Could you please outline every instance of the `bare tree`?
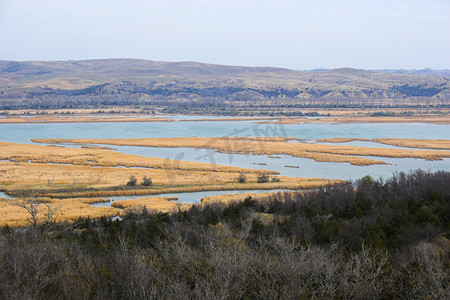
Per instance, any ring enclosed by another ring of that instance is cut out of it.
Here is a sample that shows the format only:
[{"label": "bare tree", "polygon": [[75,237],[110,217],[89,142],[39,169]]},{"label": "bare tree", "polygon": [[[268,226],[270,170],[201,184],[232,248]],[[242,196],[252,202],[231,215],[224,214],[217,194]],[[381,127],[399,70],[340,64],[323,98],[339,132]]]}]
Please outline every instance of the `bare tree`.
[{"label": "bare tree", "polygon": [[[36,228],[40,226],[51,222],[59,207],[51,207],[49,203],[45,201],[40,200],[39,198],[35,197],[34,193],[29,197],[15,198],[7,199],[7,202],[11,205],[23,208],[29,213],[28,221],[33,228]],[[43,210],[39,207],[43,205],[45,207]]]}]

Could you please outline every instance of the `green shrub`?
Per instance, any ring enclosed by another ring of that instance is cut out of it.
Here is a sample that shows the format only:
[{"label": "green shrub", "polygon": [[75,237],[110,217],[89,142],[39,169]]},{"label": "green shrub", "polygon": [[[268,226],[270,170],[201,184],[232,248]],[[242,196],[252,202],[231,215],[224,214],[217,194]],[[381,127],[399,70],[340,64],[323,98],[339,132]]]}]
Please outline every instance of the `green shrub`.
[{"label": "green shrub", "polygon": [[132,174],[129,178],[129,180],[126,185],[129,186],[136,186],[137,182],[137,178],[133,175]]},{"label": "green shrub", "polygon": [[244,173],[240,173],[238,177],[238,182],[241,183],[245,183],[246,181],[246,175]]},{"label": "green shrub", "polygon": [[151,177],[148,177],[144,176],[142,182],[142,186],[150,186],[152,185],[152,181]]},{"label": "green shrub", "polygon": [[259,176],[258,174],[257,181],[259,183],[264,183],[269,182],[269,176],[266,174],[260,174]]}]

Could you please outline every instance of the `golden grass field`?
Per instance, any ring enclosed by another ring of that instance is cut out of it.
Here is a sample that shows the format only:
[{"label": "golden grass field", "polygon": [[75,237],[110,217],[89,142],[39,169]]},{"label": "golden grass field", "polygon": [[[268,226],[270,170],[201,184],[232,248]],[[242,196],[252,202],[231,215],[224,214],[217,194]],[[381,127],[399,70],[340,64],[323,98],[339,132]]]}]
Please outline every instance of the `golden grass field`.
[{"label": "golden grass field", "polygon": [[[54,220],[72,222],[81,217],[99,218],[103,216],[110,217],[116,216],[121,213],[120,209],[129,210],[137,209],[140,206],[144,206],[149,210],[166,211],[172,211],[176,209],[186,209],[193,204],[184,204],[176,202],[173,198],[161,197],[149,197],[138,199],[116,201],[112,203],[112,207],[91,207],[89,204],[100,202],[108,202],[109,200],[105,198],[72,198],[64,199],[44,197],[35,198],[40,202],[48,203],[51,209],[55,210]],[[343,183],[339,180],[329,180],[309,178],[300,178],[280,177],[281,182],[253,183],[221,185],[192,186],[168,188],[159,190],[160,193],[165,192],[183,192],[190,191],[240,189],[265,189],[269,190],[278,189],[297,189],[302,188],[307,189]],[[11,204],[8,200],[0,198],[0,227],[5,225],[17,227],[28,226],[29,215],[25,209]],[[208,204],[219,201],[220,199],[224,202],[246,199],[241,196],[225,196],[210,197],[203,199],[201,205]],[[40,215],[42,219],[45,215],[47,207],[40,205]],[[92,197],[99,197],[103,192],[99,192],[95,195],[88,195]],[[241,195],[255,195],[255,197],[262,197],[254,193]],[[272,193],[264,193],[261,195],[269,195]],[[20,201],[18,197],[13,201]],[[37,190],[34,195],[39,195]]]},{"label": "golden grass field", "polygon": [[227,118],[207,118],[189,119],[185,119],[179,120],[180,122],[187,121],[195,122],[210,121],[254,121],[273,120],[278,120],[281,118],[279,117],[231,117]]},{"label": "golden grass field", "polygon": [[[257,175],[263,173],[275,176],[277,171],[248,169],[221,165],[182,161],[175,161],[124,154],[96,144],[144,146],[149,147],[186,147],[212,149],[226,153],[265,154],[275,157],[282,154],[313,159],[320,161],[345,162],[357,165],[366,165],[385,162],[366,158],[360,156],[393,157],[410,157],[434,160],[450,157],[449,140],[387,139],[362,140],[413,148],[424,148],[437,150],[394,149],[303,143],[299,140],[285,137],[252,138],[244,137],[220,137],[218,138],[159,138],[137,139],[93,139],[79,140],[39,139],[34,142],[55,144],[49,146],[0,142],[0,189],[18,197],[24,197],[32,192],[42,202],[46,202],[55,211],[54,220],[71,222],[80,217],[98,218],[102,216],[112,217],[129,210],[134,210],[144,206],[149,210],[168,211],[185,208],[189,206],[161,197],[145,197],[145,195],[155,195],[163,193],[190,192],[224,190],[259,190],[313,188],[339,183],[343,181],[312,178],[295,178],[279,176],[280,182],[257,183]],[[25,209],[12,205],[5,199],[0,199],[0,226],[27,226],[28,215]],[[235,194],[231,192],[227,195],[203,198],[201,206],[217,202],[241,201],[248,196],[260,199],[268,197],[274,193],[250,194]],[[117,201],[110,207],[90,207],[90,203],[109,201],[108,197],[121,195],[143,195],[142,199]],[[350,138],[337,138],[318,141],[341,143],[357,140]],[[139,184],[144,176],[151,177],[153,185],[145,188]],[[131,175],[136,176],[139,186],[129,187],[126,184]],[[245,173],[248,182],[238,184],[237,179],[240,173]],[[63,143],[80,144],[82,148],[64,148]],[[40,206],[41,216],[45,215],[46,205]]]},{"label": "golden grass field", "polygon": [[162,197],[149,197],[147,198],[135,199],[116,201],[112,203],[112,207],[123,209],[125,213],[130,210],[136,209],[140,206],[146,207],[148,211],[156,211],[169,212],[173,211],[177,209],[186,209],[193,204],[185,204],[179,203],[172,198]]},{"label": "golden grass field", "polygon": [[[72,222],[81,217],[85,218],[90,217],[90,218],[111,217],[119,215],[120,211],[119,209],[111,207],[91,207],[89,204],[93,202],[103,201],[102,200],[84,199],[39,199],[39,201],[48,202],[49,207],[55,212],[53,220],[60,221]],[[0,227],[7,225],[13,227],[22,227],[30,225],[30,215],[24,208],[13,205],[5,199],[0,199]],[[38,208],[39,212],[38,216],[40,221],[46,216],[47,210],[47,206],[41,205]],[[16,199],[13,201],[21,202],[21,199]]]},{"label": "golden grass field", "polygon": [[[297,189],[306,188],[304,189],[314,188],[330,184],[343,182],[339,180],[330,180],[314,178],[301,178],[279,177],[282,181],[278,182],[256,183],[256,176],[254,176],[251,182],[243,183],[225,182],[214,184],[188,185],[190,184],[175,186],[166,185],[152,186],[151,188],[137,189],[139,188],[126,189],[83,191],[70,190],[54,192],[47,190],[44,192],[38,190],[34,191],[40,196],[57,198],[80,197],[100,197],[154,195],[165,193],[201,192],[203,191],[242,190],[261,190],[284,189]],[[235,181],[237,177],[231,180]]]},{"label": "golden grass field", "polygon": [[[311,178],[302,178],[278,177],[280,182],[257,183],[257,175],[263,173],[276,175],[277,172],[266,170],[257,170],[182,161],[168,162],[158,158],[150,158],[126,154],[98,148],[65,148],[61,146],[46,146],[0,142],[0,189],[19,198],[33,194],[39,202],[44,202],[57,211],[53,218],[57,221],[66,221],[71,222],[80,217],[98,218],[102,216],[112,217],[119,214],[118,203],[111,207],[90,207],[90,203],[110,201],[106,197],[122,195],[146,195],[166,193],[207,191],[256,189],[260,190],[306,188],[314,188],[331,184],[337,184],[342,181]],[[24,208],[14,206],[5,199],[0,199],[0,226],[27,226],[29,216]],[[180,205],[175,202],[162,199],[158,202],[146,200],[142,203],[135,201],[120,207],[128,209],[133,209],[142,204],[149,209],[166,211]],[[138,186],[131,187],[125,186],[131,174],[138,179]],[[152,179],[153,185],[145,187],[139,185],[144,175]],[[240,173],[246,173],[247,182],[238,184],[237,179]],[[45,216],[46,206],[40,205],[41,217]],[[126,168],[117,166],[132,166],[141,168]]]},{"label": "golden grass field", "polygon": [[144,117],[122,116],[107,116],[103,117],[87,116],[65,116],[41,115],[39,116],[26,117],[14,116],[8,116],[5,118],[0,118],[0,124],[12,124],[35,123],[85,123],[108,122],[172,122],[173,120],[167,118],[157,117]]},{"label": "golden grass field", "polygon": [[[177,202],[175,198],[161,197],[148,197],[137,199],[130,199],[112,202],[111,207],[92,207],[88,204],[100,201],[109,201],[106,199],[91,199],[87,198],[67,199],[57,199],[41,198],[40,201],[48,203],[49,208],[56,212],[52,220],[71,223],[81,217],[86,218],[114,217],[132,211],[138,211],[143,207],[150,211],[172,212],[187,209],[193,205],[202,206],[210,205],[216,203],[222,203],[227,204],[233,202],[242,201],[249,196],[253,199],[263,200],[278,193],[275,192],[269,192],[267,193],[256,193],[234,194],[232,193],[223,195],[206,197],[202,198],[200,204],[185,204]],[[0,199],[0,227],[7,225],[13,227],[22,227],[30,225],[30,216],[25,209],[12,205],[5,199]],[[40,204],[38,217],[41,222],[46,216],[48,207]],[[21,202],[23,199],[15,199],[14,201]],[[299,193],[295,191],[286,193]]]},{"label": "golden grass field", "polygon": [[402,147],[412,148],[431,149],[450,150],[450,140],[425,139],[401,139],[385,138],[373,139],[351,138],[332,138],[328,139],[320,139],[316,141],[318,142],[341,143],[345,143],[353,141],[364,141],[375,142],[390,145]]},{"label": "golden grass field", "polygon": [[43,164],[63,164],[89,166],[102,166],[115,167],[119,166],[128,167],[136,167],[158,169],[176,170],[197,171],[220,172],[272,173],[273,174],[277,172],[265,170],[246,169],[221,165],[214,165],[206,163],[181,161],[177,160],[168,160],[160,158],[154,158],[135,155],[125,154],[115,151],[111,151],[103,149],[88,149],[53,147],[29,144],[21,144],[4,142],[0,142],[0,160],[7,160],[15,162],[29,162]]},{"label": "golden grass field", "polygon": [[423,114],[425,115],[401,116],[379,116],[353,115],[349,115],[330,117],[320,117],[320,116],[312,118],[297,117],[293,118],[289,117],[285,118],[279,118],[279,120],[270,121],[270,120],[259,121],[256,123],[267,124],[291,124],[314,123],[412,123],[425,123],[446,124],[450,124],[450,115],[446,114],[434,115],[429,115]]},{"label": "golden grass field", "polygon": [[439,160],[450,157],[450,151],[421,150],[411,149],[393,149],[337,145],[304,143],[298,142],[294,142],[286,143],[292,139],[286,138],[273,138],[265,139],[238,137],[218,137],[210,138],[188,137],[186,138],[152,138],[130,139],[35,139],[34,142],[42,143],[59,144],[67,143],[76,144],[102,144],[127,146],[162,147],[172,148],[183,147],[191,148],[212,149],[226,153],[235,153],[261,155],[288,155],[312,159],[324,162],[345,162],[355,165],[385,164],[384,161],[371,159],[363,156],[402,158],[419,158],[429,160]]},{"label": "golden grass field", "polygon": [[442,140],[420,139],[389,139],[386,138],[382,139],[373,140],[379,143],[397,146],[404,147],[413,148],[436,149],[446,150],[450,150],[450,140]]},{"label": "golden grass field", "polygon": [[[81,165],[68,165],[41,163],[18,162],[0,161],[0,168],[1,179],[0,189],[16,194],[21,191],[33,191],[40,196],[61,197],[106,197],[126,195],[144,195],[177,192],[189,192],[219,190],[288,188],[316,186],[316,184],[326,182],[320,179],[279,177],[281,182],[256,183],[258,173],[247,173],[245,168],[234,172],[224,172],[185,170],[143,169],[79,166]],[[153,186],[145,187],[139,186],[127,188],[126,184],[132,174],[140,181],[144,176],[151,177],[153,182]],[[246,174],[247,183],[238,183],[237,178],[242,171]]]}]

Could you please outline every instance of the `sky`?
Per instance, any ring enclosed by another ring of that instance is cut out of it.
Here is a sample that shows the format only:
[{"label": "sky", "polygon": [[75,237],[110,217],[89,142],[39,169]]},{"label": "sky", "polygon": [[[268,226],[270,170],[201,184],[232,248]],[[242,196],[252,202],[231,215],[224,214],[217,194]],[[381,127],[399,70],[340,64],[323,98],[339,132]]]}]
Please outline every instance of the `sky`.
[{"label": "sky", "polygon": [[229,65],[282,67],[299,70],[347,67],[363,69],[450,69],[450,0],[248,0],[127,0],[0,0],[0,60],[56,60],[114,58],[139,58],[160,61],[194,61]]}]

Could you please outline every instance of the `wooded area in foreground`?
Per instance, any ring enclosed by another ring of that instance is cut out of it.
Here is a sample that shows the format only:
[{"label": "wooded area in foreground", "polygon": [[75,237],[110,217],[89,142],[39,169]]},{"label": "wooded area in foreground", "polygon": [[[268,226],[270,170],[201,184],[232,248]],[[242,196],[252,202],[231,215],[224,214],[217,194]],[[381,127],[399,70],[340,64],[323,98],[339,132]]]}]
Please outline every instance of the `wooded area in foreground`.
[{"label": "wooded area in foreground", "polygon": [[367,176],[350,184],[323,188],[310,192],[282,193],[259,200],[248,198],[242,202],[214,204],[200,208],[194,207],[171,214],[151,212],[141,208],[129,213],[121,220],[112,221],[105,218],[98,220],[81,219],[73,224],[49,223],[24,229],[1,228],[0,244],[0,298],[15,299],[57,299],[61,298],[88,299],[221,299],[232,298],[265,299],[283,298],[428,299],[446,299],[449,294],[449,258],[450,172],[440,171],[433,173],[417,170],[408,174],[399,173],[384,181]]}]

